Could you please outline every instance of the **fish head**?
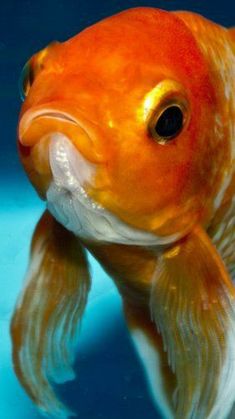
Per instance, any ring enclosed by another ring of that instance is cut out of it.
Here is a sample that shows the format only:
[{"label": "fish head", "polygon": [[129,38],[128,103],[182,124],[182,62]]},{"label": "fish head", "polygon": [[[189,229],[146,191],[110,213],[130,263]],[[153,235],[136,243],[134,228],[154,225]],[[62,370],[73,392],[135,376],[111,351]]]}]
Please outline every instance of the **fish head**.
[{"label": "fish head", "polygon": [[215,117],[218,113],[219,101],[208,61],[204,56],[197,41],[181,19],[172,13],[150,8],[138,8],[125,11],[95,24],[64,43],[54,43],[32,57],[24,70],[23,84],[26,97],[21,110],[18,129],[19,149],[22,162],[31,181],[41,196],[49,201],[58,199],[50,192],[52,183],[65,192],[60,206],[65,207],[74,195],[83,194],[97,213],[103,210],[112,215],[111,223],[115,219],[134,229],[146,232],[160,244],[172,242],[185,235],[198,222],[206,224],[212,215],[215,201],[220,189],[229,147],[216,131]]}]

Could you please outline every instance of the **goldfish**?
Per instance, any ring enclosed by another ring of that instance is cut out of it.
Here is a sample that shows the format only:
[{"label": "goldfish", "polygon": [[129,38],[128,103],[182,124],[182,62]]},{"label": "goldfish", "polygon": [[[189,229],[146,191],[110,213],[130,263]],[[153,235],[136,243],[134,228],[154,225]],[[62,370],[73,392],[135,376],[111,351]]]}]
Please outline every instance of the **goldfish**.
[{"label": "goldfish", "polygon": [[104,19],[64,42],[55,42],[33,55],[24,68],[21,81],[24,98],[18,125],[18,149],[22,164],[33,186],[46,204],[46,209],[38,223],[32,238],[30,259],[25,284],[14,311],[11,324],[14,369],[24,389],[39,408],[52,417],[67,418],[73,414],[56,396],[52,385],[72,378],[78,331],[91,285],[91,277],[87,260],[87,250],[91,253],[113,280],[122,298],[126,321],[136,349],[144,366],[152,397],[165,419],[223,419],[229,416],[235,400],[235,274],[235,163],[235,28],[228,29],[190,12],[169,12],[153,8],[133,8]]}]

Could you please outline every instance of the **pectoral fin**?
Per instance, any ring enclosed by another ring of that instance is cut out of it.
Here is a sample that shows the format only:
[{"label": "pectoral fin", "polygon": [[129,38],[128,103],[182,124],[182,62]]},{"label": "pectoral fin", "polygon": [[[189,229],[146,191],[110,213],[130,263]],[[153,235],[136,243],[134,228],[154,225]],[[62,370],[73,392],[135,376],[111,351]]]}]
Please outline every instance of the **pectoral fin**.
[{"label": "pectoral fin", "polygon": [[149,306],[132,306],[129,301],[124,301],[125,316],[134,343],[143,365],[150,391],[153,399],[158,409],[160,409],[166,419],[174,419],[172,397],[175,387],[175,377],[169,367],[166,354],[163,350],[162,343],[162,338],[156,329],[156,325],[151,320]]},{"label": "pectoral fin", "polygon": [[59,383],[74,377],[72,366],[75,350],[75,339],[77,335],[78,327],[86,302],[90,284],[88,266],[84,250],[74,235],[63,228],[49,213],[45,212],[38,224],[32,240],[30,260],[24,289],[16,307],[11,324],[11,332],[13,347],[13,361],[17,376],[29,395],[43,411],[56,417],[65,418],[72,414],[58,401],[50,384],[49,379]]},{"label": "pectoral fin", "polygon": [[235,294],[233,284],[219,255],[205,232],[200,227],[196,227],[192,233],[160,257],[152,290],[151,301],[152,316],[163,339],[164,345],[168,355],[168,362],[176,376],[177,384],[175,401],[176,419],[185,419],[226,418],[232,406],[235,396],[235,358],[234,354],[235,342]]},{"label": "pectoral fin", "polygon": [[235,27],[233,27],[229,29],[229,30],[230,38],[231,36],[233,43],[234,41],[234,47],[235,45]]}]

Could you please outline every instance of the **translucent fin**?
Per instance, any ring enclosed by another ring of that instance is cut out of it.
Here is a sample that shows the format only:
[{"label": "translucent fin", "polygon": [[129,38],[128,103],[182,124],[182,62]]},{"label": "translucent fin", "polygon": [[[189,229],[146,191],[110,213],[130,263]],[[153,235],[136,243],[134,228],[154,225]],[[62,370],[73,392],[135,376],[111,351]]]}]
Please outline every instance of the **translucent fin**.
[{"label": "translucent fin", "polygon": [[230,39],[232,40],[232,44],[234,55],[235,53],[235,27],[231,28],[229,30]]},{"label": "translucent fin", "polygon": [[167,354],[163,351],[162,344],[162,339],[160,335],[157,331],[155,325],[151,320],[149,307],[142,306],[133,306],[127,300],[125,303],[125,314],[132,338],[145,371],[148,385],[154,402],[159,411],[160,409],[165,419],[173,419],[173,409],[172,396],[176,384],[175,377],[171,371],[167,363]]},{"label": "translucent fin", "polygon": [[235,27],[233,27],[229,29],[229,31],[230,35],[234,42],[235,44]]},{"label": "translucent fin", "polygon": [[235,294],[234,287],[222,261],[207,235],[201,228],[197,227],[190,235],[160,257],[151,296],[151,306],[153,318],[163,338],[164,346],[168,356],[168,362],[177,379],[177,387],[175,393],[175,410],[177,419],[205,419],[226,418],[232,407],[235,396],[235,359],[234,355],[235,341]]},{"label": "translucent fin", "polygon": [[72,379],[74,375],[72,368],[75,352],[75,346],[79,323],[85,306],[90,285],[88,266],[83,248],[79,243],[76,237],[55,221],[49,213],[45,212],[38,224],[32,240],[30,261],[25,286],[14,313],[11,325],[11,332],[13,347],[13,360],[16,373],[21,383],[34,402],[47,414],[53,417],[66,418],[73,414],[57,399],[48,379],[59,383]]}]

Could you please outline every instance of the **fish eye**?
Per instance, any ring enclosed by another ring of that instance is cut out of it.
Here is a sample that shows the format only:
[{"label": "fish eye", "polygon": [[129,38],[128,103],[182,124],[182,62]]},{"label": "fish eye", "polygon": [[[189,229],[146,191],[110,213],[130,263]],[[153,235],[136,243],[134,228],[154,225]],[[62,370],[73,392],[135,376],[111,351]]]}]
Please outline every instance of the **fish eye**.
[{"label": "fish eye", "polygon": [[32,85],[34,80],[34,76],[32,68],[29,61],[24,65],[24,66],[22,70],[19,82],[19,87],[20,95],[23,102],[24,100],[28,94],[29,90]]},{"label": "fish eye", "polygon": [[151,136],[159,142],[157,143],[164,144],[173,139],[180,133],[184,126],[186,118],[186,111],[183,105],[184,104],[172,103],[166,106],[159,112],[153,116],[149,122],[148,128]]},{"label": "fish eye", "polygon": [[184,121],[184,115],[183,110],[178,104],[172,104],[164,109],[162,111],[149,126],[150,132],[153,137],[160,140],[158,142],[166,142],[174,138],[179,134],[183,127]]},{"label": "fish eye", "polygon": [[23,102],[25,98],[26,98],[33,83],[38,74],[43,70],[45,66],[44,65],[45,59],[48,55],[54,48],[58,46],[59,42],[55,41],[53,41],[45,48],[33,55],[28,61],[23,68],[19,81],[19,87],[20,95]]},{"label": "fish eye", "polygon": [[189,122],[191,112],[190,109],[190,103],[188,99],[188,95],[183,85],[172,79],[164,79],[145,95],[143,103],[141,108],[143,113],[142,114],[146,124],[149,136],[155,140],[158,144],[167,144],[172,140],[176,138]]}]

